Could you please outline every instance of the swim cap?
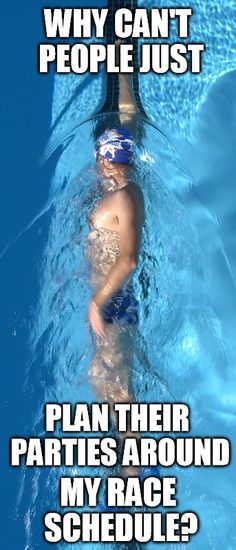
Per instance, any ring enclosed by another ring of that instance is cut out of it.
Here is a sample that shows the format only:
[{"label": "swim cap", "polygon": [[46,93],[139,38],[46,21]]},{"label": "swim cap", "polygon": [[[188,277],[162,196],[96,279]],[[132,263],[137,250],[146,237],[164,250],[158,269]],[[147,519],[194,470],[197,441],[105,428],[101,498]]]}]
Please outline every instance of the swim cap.
[{"label": "swim cap", "polygon": [[105,131],[98,139],[96,145],[96,151],[104,158],[112,162],[117,163],[130,163],[134,152],[135,145],[135,141],[132,135],[126,129],[122,128],[115,128]]}]

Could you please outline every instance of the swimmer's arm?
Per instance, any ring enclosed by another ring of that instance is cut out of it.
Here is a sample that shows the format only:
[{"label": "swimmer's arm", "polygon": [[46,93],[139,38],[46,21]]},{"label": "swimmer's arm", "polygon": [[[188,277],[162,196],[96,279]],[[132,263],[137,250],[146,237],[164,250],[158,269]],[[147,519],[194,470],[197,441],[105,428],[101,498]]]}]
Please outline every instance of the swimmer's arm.
[{"label": "swimmer's arm", "polygon": [[119,201],[119,212],[118,216],[119,220],[119,231],[120,241],[119,239],[120,253],[116,262],[109,272],[102,286],[98,290],[94,296],[93,301],[96,305],[99,308],[103,307],[108,300],[121,288],[130,274],[136,269],[140,245],[141,235],[141,222],[138,218],[137,212],[132,199],[126,191],[124,191],[120,194]]},{"label": "swimmer's arm", "polygon": [[134,137],[137,137],[138,131],[137,122],[138,124],[138,117],[137,119],[138,110],[135,99],[130,75],[126,74],[119,74],[119,117],[121,126],[122,126],[128,129]]},{"label": "swimmer's arm", "polygon": [[[133,89],[132,79],[131,74],[119,73],[119,97],[118,101],[119,107],[119,115],[121,126],[125,126],[134,136],[136,136],[137,130],[137,116],[138,110]],[[118,40],[116,44],[117,50],[117,55],[119,59],[119,46],[120,42]]]},{"label": "swimmer's arm", "polygon": [[135,114],[137,110],[137,107],[132,85],[131,76],[128,74],[119,73],[119,111],[125,113]]},{"label": "swimmer's arm", "polygon": [[[133,90],[132,81],[130,74],[121,73],[120,72],[118,76],[119,80],[119,97],[118,101],[119,105],[119,111],[122,112],[134,114],[138,110]],[[116,40],[116,60],[119,64],[120,50],[120,46],[123,42],[120,40]]]}]

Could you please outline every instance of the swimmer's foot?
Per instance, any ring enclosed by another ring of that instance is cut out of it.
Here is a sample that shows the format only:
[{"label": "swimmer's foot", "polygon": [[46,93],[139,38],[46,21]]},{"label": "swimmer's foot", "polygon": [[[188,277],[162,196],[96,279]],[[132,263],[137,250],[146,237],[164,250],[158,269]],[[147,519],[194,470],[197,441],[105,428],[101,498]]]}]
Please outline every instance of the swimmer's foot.
[{"label": "swimmer's foot", "polygon": [[160,478],[161,476],[160,469],[158,466],[146,467],[141,467],[130,466],[126,467],[121,467],[121,476],[125,479],[129,478],[130,477],[137,477],[142,481],[149,477],[156,477]]},{"label": "swimmer's foot", "polygon": [[140,477],[141,469],[140,467],[131,466],[123,467],[125,466],[121,467],[121,477],[124,479],[126,479],[130,477]]}]

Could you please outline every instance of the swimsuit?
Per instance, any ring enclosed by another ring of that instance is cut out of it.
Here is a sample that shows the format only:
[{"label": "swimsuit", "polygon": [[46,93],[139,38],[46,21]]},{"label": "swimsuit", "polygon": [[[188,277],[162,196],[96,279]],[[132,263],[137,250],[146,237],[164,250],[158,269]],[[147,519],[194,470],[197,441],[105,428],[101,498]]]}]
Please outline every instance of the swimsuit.
[{"label": "swimsuit", "polygon": [[134,296],[132,288],[125,288],[118,291],[107,304],[103,307],[102,312],[103,321],[106,323],[109,323],[121,325],[137,325],[139,320],[138,315],[138,302]]},{"label": "swimsuit", "polygon": [[[86,253],[91,265],[91,283],[96,289],[103,284],[104,280],[111,268],[114,264],[119,255],[119,236],[117,232],[103,227],[96,227],[94,221],[91,216],[90,223],[95,229],[90,234],[87,242]],[[104,323],[115,324],[122,326],[129,325],[138,325],[138,302],[134,296],[132,285],[129,281],[125,287],[117,291],[115,295],[108,301],[102,309],[102,315]]]}]

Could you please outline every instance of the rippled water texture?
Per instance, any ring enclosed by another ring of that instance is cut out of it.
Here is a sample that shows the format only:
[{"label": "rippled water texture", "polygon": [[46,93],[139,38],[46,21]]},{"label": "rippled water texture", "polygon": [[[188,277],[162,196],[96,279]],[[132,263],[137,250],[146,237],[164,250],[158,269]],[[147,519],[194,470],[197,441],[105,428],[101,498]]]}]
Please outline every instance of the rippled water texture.
[{"label": "rippled water texture", "polygon": [[[192,4],[195,14],[192,20],[192,41],[207,42],[202,74],[177,77],[170,74],[159,77],[153,74],[142,76],[140,83],[141,98],[148,115],[172,138],[177,149],[154,127],[144,122],[145,136],[136,159],[136,178],[144,193],[146,215],[141,262],[135,276],[135,289],[141,303],[140,339],[136,351],[133,379],[139,401],[183,401],[190,405],[192,413],[192,435],[224,435],[235,441],[235,311],[235,184],[235,45],[234,40],[235,6],[232,2],[208,3],[200,1]],[[86,399],[89,403],[94,398],[87,374],[93,351],[93,343],[86,322],[86,310],[89,297],[88,272],[83,246],[88,229],[87,216],[97,194],[97,181],[94,166],[93,120],[79,126],[79,122],[93,113],[95,97],[98,107],[105,91],[102,76],[64,76],[56,75],[52,115],[55,136],[67,136],[75,123],[79,127],[64,144],[51,185],[49,201],[51,205],[48,238],[39,272],[41,288],[31,339],[32,361],[27,373],[26,387],[30,393],[37,393],[39,403],[56,400],[74,402]],[[231,550],[236,547],[235,474],[231,466],[224,469],[178,469],[178,494],[181,510],[193,510],[199,513],[201,522],[200,532],[187,546],[191,549]],[[23,471],[18,512],[25,520],[27,540],[26,547],[35,550],[44,546],[40,541],[42,512],[57,507],[57,480],[61,472],[51,471]],[[40,405],[34,413],[35,434],[43,434],[42,409]],[[145,7],[156,7],[154,2],[145,2]],[[103,546],[90,544],[88,548],[99,548]],[[155,546],[150,543],[145,546],[151,550]],[[65,544],[57,548],[71,548]],[[158,7],[167,5],[160,1]],[[168,544],[173,550],[177,545]]]},{"label": "rippled water texture", "polygon": [[[200,435],[221,434],[232,435],[235,405],[232,390],[235,386],[235,375],[233,367],[233,341],[230,337],[229,309],[219,309],[219,297],[215,287],[216,282],[226,289],[229,274],[226,259],[221,264],[221,270],[217,270],[217,243],[211,244],[207,256],[204,247],[204,225],[210,214],[195,196],[195,181],[182,167],[178,154],[162,134],[145,122],[145,138],[136,158],[136,178],[144,193],[146,216],[141,261],[135,277],[135,289],[141,303],[140,337],[135,349],[133,381],[138,401],[184,401],[192,408],[192,433]],[[39,381],[43,389],[41,402],[60,401],[94,400],[94,396],[87,374],[92,355],[93,345],[86,322],[86,310],[89,297],[89,272],[84,253],[84,244],[88,230],[87,218],[97,195],[98,184],[95,171],[92,132],[94,120],[82,125],[62,153],[55,173],[50,199],[53,204],[48,241],[44,254],[41,276],[41,298],[35,320],[32,344],[36,364],[40,363],[40,370],[29,369],[27,385],[37,392]],[[200,511],[202,525],[199,535],[191,540],[190,548],[220,548],[225,536],[212,529],[215,519],[227,512],[227,541],[233,544],[235,537],[234,525],[235,515],[231,470],[193,469],[178,470],[178,489],[181,509]],[[57,482],[60,472],[32,473],[37,495],[35,513],[32,503],[28,509],[28,535],[33,549],[37,548],[38,532],[37,524],[40,510],[55,507],[57,500]],[[35,428],[40,433],[40,410]],[[48,489],[38,498],[46,483]]]},{"label": "rippled water texture", "polygon": [[[223,0],[219,2],[202,0],[195,0],[190,3],[194,13],[190,20],[190,34],[189,41],[194,42],[205,43],[206,49],[203,55],[203,63],[202,72],[198,75],[187,74],[176,76],[170,72],[164,75],[159,76],[152,72],[140,76],[140,86],[142,102],[150,118],[166,130],[178,136],[181,131],[181,138],[189,139],[195,125],[198,121],[199,112],[206,101],[210,90],[218,79],[236,68],[235,34],[236,30],[236,3],[231,0]],[[97,105],[101,105],[104,97],[102,73],[98,75],[81,75],[78,80],[78,75],[56,75],[55,80],[55,86],[52,119],[56,130],[63,134],[66,125],[74,120],[83,120],[94,112],[94,97],[97,97]],[[164,0],[158,2],[150,0],[145,1],[139,0],[139,7],[143,8],[167,7]],[[173,20],[171,30],[170,42],[177,42],[176,24]],[[168,1],[168,7],[177,7],[174,0]],[[186,7],[184,0],[180,0],[177,5]]]}]

